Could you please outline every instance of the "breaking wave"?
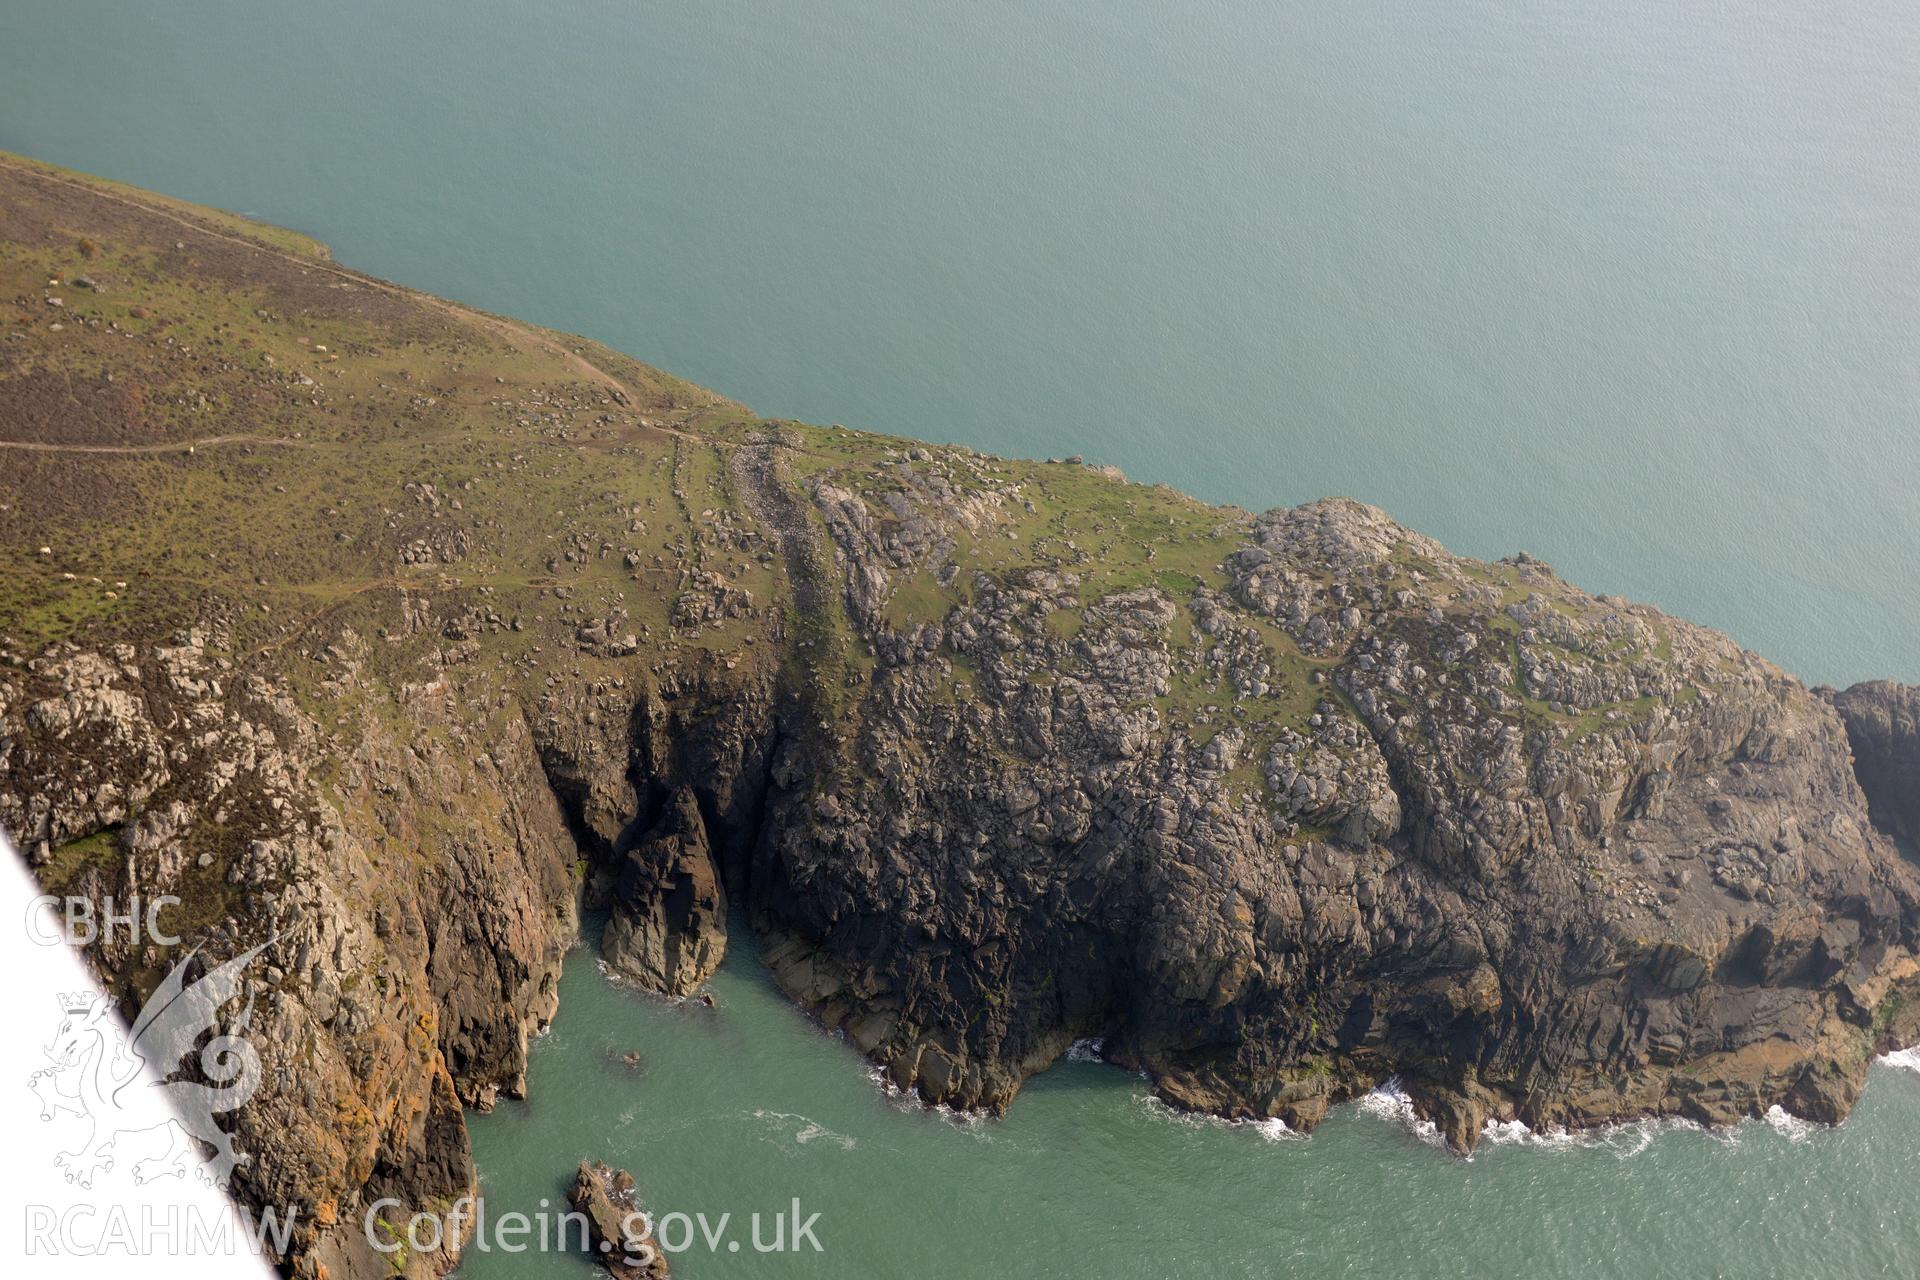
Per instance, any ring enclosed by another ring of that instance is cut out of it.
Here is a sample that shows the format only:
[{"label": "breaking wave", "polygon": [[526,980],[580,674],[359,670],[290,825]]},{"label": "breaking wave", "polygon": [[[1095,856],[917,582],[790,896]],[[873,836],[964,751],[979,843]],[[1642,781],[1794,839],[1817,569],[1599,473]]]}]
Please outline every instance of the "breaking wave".
[{"label": "breaking wave", "polygon": [[1068,1048],[1064,1056],[1068,1062],[1104,1062],[1104,1041],[1099,1038],[1089,1038],[1074,1041]]},{"label": "breaking wave", "polygon": [[1434,1122],[1418,1117],[1410,1097],[1395,1077],[1386,1081],[1359,1100],[1357,1106],[1362,1113],[1378,1117],[1400,1126],[1424,1143],[1434,1146],[1444,1146],[1444,1140]]},{"label": "breaking wave", "polygon": [[[1481,1131],[1483,1148],[1519,1146],[1543,1150],[1605,1150],[1624,1160],[1641,1154],[1662,1134],[1674,1132],[1699,1133],[1729,1145],[1738,1145],[1742,1128],[1760,1122],[1791,1143],[1801,1143],[1827,1126],[1794,1116],[1776,1104],[1758,1121],[1748,1120],[1731,1127],[1710,1128],[1688,1119],[1664,1117],[1613,1123],[1575,1132],[1557,1125],[1538,1132],[1518,1120],[1488,1120]],[[1358,1100],[1358,1110],[1397,1125],[1425,1144],[1441,1148],[1446,1143],[1434,1122],[1419,1118],[1410,1097],[1395,1078]],[[1920,1051],[1912,1051],[1912,1060],[1898,1064],[1920,1072]]]},{"label": "breaking wave", "polygon": [[929,1104],[912,1089],[902,1089],[893,1082],[883,1067],[869,1064],[866,1074],[896,1110],[907,1113],[922,1113],[944,1121],[958,1131],[986,1140],[990,1139],[990,1117],[983,1113],[957,1109],[945,1104]]},{"label": "breaking wave", "polygon": [[1136,1100],[1156,1119],[1189,1127],[1250,1131],[1271,1142],[1306,1139],[1308,1135],[1292,1130],[1281,1118],[1249,1119],[1233,1119],[1175,1108],[1153,1093],[1136,1095]]},{"label": "breaking wave", "polygon": [[1876,1062],[1882,1065],[1920,1073],[1920,1045],[1898,1050],[1877,1057]]}]

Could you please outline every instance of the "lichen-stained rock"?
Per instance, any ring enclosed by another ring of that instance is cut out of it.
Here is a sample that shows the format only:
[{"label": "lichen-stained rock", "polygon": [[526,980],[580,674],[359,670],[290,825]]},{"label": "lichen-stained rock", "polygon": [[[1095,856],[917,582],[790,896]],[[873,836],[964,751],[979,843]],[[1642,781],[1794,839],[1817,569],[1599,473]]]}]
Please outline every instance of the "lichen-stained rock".
[{"label": "lichen-stained rock", "polygon": [[1394,835],[1400,824],[1400,808],[1385,758],[1372,738],[1358,722],[1330,703],[1322,703],[1309,722],[1309,732],[1283,728],[1277,736],[1267,763],[1267,780],[1277,805],[1295,835],[1301,825],[1324,828],[1350,847],[1363,848]]},{"label": "lichen-stained rock", "polygon": [[0,768],[17,782],[0,795],[0,828],[10,831],[31,863],[45,863],[53,849],[99,829],[124,823],[133,808],[147,800],[170,779],[167,754],[145,706],[145,684],[129,648],[121,660],[71,649],[38,659],[28,689],[0,681]]},{"label": "lichen-stained rock", "polygon": [[[523,725],[507,720],[481,753],[455,757],[437,733],[465,736],[444,682],[401,694],[412,742],[370,719],[326,732],[271,679],[239,670],[225,635],[194,630],[146,652],[108,659],[81,650],[18,675],[0,722],[13,741],[31,740],[32,775],[9,774],[0,795],[19,804],[18,777],[30,777],[53,802],[49,812],[88,814],[82,835],[118,830],[114,841],[56,847],[42,873],[51,888],[101,901],[171,893],[182,902],[160,922],[215,958],[273,939],[251,978],[251,1040],[263,1061],[262,1087],[237,1115],[236,1146],[251,1157],[235,1175],[234,1194],[251,1202],[299,1209],[295,1257],[364,1268],[384,1261],[359,1246],[357,1210],[387,1193],[414,1207],[445,1205],[474,1187],[461,1107],[523,1090],[528,1036],[553,1015],[560,957],[575,932],[567,833]],[[96,942],[94,960],[130,1010],[164,969],[165,952],[119,933]],[[100,751],[102,741],[170,743],[164,772],[143,751]],[[113,736],[80,733],[94,708],[112,708]],[[42,713],[40,723],[68,730],[34,737],[36,708],[81,708],[64,722]],[[100,795],[134,797],[131,809],[101,809]],[[359,641],[346,634],[334,651],[349,663]],[[66,796],[58,779],[79,779],[87,797]]]}]

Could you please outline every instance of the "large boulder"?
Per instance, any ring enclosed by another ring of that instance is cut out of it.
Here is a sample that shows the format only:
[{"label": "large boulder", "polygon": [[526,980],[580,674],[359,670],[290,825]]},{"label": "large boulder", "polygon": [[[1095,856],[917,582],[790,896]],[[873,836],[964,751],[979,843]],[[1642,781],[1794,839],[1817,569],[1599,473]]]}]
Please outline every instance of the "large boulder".
[{"label": "large boulder", "polygon": [[668,1263],[652,1237],[651,1224],[635,1201],[633,1176],[625,1170],[613,1168],[604,1163],[582,1161],[567,1195],[571,1206],[586,1219],[589,1247],[616,1280],[666,1280],[669,1274]]}]

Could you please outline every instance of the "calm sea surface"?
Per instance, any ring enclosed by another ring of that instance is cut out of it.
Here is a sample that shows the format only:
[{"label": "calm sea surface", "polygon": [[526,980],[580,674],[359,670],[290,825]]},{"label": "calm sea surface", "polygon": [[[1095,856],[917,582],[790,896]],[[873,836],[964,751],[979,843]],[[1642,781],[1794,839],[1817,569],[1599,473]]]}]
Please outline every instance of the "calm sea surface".
[{"label": "calm sea surface", "polygon": [[[1351,493],[1473,555],[1532,550],[1584,586],[1644,598],[1724,629],[1812,681],[1920,673],[1920,10],[1907,3],[1410,0],[1147,4],[987,0],[337,0],[62,0],[0,11],[0,146],[304,229],[353,267],[606,341],[774,414],[878,428],[1020,455],[1077,454],[1251,508]],[[1857,1117],[1838,1132],[1617,1133],[1596,1144],[1499,1145],[1467,1165],[1433,1153],[1372,1102],[1304,1141],[1178,1121],[1141,1101],[1142,1084],[1095,1065],[1068,1064],[1035,1081],[1006,1122],[973,1128],[893,1106],[844,1047],[817,1035],[740,959],[719,979],[720,1010],[684,1014],[610,988],[583,958],[568,971],[565,1013],[534,1062],[534,1096],[474,1125],[496,1211],[533,1207],[583,1154],[627,1162],[662,1207],[746,1213],[801,1196],[829,1247],[823,1258],[683,1255],[683,1274],[1112,1276],[1322,1274],[1861,1275],[1920,1267],[1920,1075],[1880,1070]],[[471,1277],[583,1275],[575,1263],[492,1257],[468,1263]],[[608,1065],[610,1048],[641,1050],[646,1071]]]}]

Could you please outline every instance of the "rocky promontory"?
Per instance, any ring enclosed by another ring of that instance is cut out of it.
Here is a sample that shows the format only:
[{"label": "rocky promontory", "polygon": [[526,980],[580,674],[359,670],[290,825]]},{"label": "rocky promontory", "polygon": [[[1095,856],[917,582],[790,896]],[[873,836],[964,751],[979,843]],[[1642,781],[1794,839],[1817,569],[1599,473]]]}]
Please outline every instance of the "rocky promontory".
[{"label": "rocky promontory", "polygon": [[[1845,1116],[1877,1051],[1920,1038],[1919,876],[1893,843],[1915,833],[1916,692],[1882,684],[1822,695],[1720,634],[1617,597],[1589,595],[1525,554],[1482,563],[1342,498],[1250,514],[1093,469],[771,420],[584,340],[523,326],[346,271],[301,237],[0,157],[0,289],[13,311],[0,369],[0,821],[51,892],[179,895],[179,931],[219,955],[276,939],[251,980],[265,1084],[241,1112],[239,1199],[300,1209],[292,1273],[376,1277],[393,1268],[365,1244],[360,1215],[381,1196],[433,1213],[475,1184],[462,1113],[524,1090],[527,1038],[549,1018],[580,904],[606,907],[609,968],[668,996],[695,993],[745,926],[784,989],[925,1099],[996,1112],[1076,1041],[1091,1040],[1178,1106],[1311,1128],[1332,1105],[1394,1077],[1461,1151],[1494,1119],[1573,1127],[1654,1114],[1723,1124],[1779,1106],[1816,1121]],[[157,947],[98,944],[89,959],[131,1011],[167,967]],[[418,1276],[445,1270],[452,1250],[404,1262]]]}]

